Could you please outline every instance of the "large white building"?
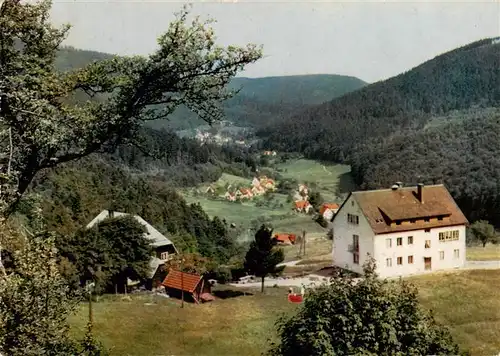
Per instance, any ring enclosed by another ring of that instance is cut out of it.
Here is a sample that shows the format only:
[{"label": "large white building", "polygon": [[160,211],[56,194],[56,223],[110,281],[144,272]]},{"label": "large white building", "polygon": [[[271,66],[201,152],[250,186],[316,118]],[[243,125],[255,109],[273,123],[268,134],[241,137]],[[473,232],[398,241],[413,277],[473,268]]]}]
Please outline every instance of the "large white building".
[{"label": "large white building", "polygon": [[333,261],[334,265],[362,274],[362,266],[371,255],[375,260],[379,277],[394,277],[425,273],[433,271],[457,268],[464,266],[466,258],[466,228],[468,221],[444,186],[440,185],[425,186],[421,184],[415,187],[402,187],[401,183],[397,183],[390,189],[352,192],[339,209],[332,222],[333,232]]}]

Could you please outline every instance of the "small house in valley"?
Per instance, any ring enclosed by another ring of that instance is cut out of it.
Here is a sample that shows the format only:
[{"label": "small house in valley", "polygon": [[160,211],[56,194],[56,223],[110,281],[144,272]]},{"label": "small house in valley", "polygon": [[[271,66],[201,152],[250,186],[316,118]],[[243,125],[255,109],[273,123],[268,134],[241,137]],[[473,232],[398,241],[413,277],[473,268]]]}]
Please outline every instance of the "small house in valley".
[{"label": "small house in valley", "polygon": [[306,214],[311,212],[313,208],[311,204],[307,201],[299,200],[301,201],[295,201],[294,206],[294,210],[296,210],[298,212],[302,212],[306,213]]},{"label": "small house in valley", "polygon": [[241,199],[250,199],[253,197],[253,193],[252,193],[251,189],[245,188],[241,188],[237,191],[236,195]]},{"label": "small house in valley", "polygon": [[320,209],[319,214],[322,215],[325,220],[330,221],[331,221],[333,217],[337,212],[339,208],[339,205],[335,203],[326,203],[322,205]]},{"label": "small house in valley", "polygon": [[333,232],[333,264],[362,274],[363,265],[369,256],[375,258],[377,274],[382,277],[390,277],[405,276],[463,267],[466,260],[466,228],[468,221],[444,185],[425,186],[421,183],[414,187],[402,187],[402,183],[397,183],[390,189],[352,192],[339,209],[332,222]]},{"label": "small house in valley", "polygon": [[171,297],[182,299],[184,295],[184,300],[191,301],[197,304],[214,300],[215,298],[211,293],[211,285],[209,281],[201,275],[183,272],[175,270],[170,270],[167,275],[162,284],[164,286],[167,294]]},{"label": "small house in valley", "polygon": [[[156,279],[161,278],[161,268],[177,251],[172,241],[171,241],[150,224],[138,215],[132,215],[134,219],[138,221],[141,225],[145,226],[146,230],[145,238],[149,240],[154,250],[155,255],[151,257],[150,264],[150,273],[149,277],[153,283]],[[131,215],[126,213],[106,210],[102,210],[86,227],[87,229],[91,228],[101,222],[108,218],[121,217]]]},{"label": "small house in valley", "polygon": [[235,193],[231,192],[227,191],[229,192],[226,192],[224,196],[226,200],[231,201],[236,201],[236,197]]}]

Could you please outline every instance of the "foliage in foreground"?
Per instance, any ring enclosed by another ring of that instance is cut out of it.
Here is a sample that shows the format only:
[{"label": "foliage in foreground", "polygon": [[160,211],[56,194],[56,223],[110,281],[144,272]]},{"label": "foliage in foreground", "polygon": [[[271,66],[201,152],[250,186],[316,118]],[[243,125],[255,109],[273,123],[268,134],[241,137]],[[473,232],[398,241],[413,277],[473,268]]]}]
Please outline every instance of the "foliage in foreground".
[{"label": "foliage in foreground", "polygon": [[57,260],[57,251],[54,246],[53,238],[46,234],[37,234],[24,244],[22,248],[13,254],[9,273],[0,277],[0,351],[7,352],[11,356],[70,355],[100,355],[104,350],[100,346],[91,336],[90,330],[85,340],[80,343],[70,338],[67,316],[75,311],[80,298],[70,290],[65,279],[60,275]]},{"label": "foliage in foreground", "polygon": [[277,322],[280,344],[273,344],[269,354],[273,356],[305,355],[459,355],[459,349],[448,330],[435,321],[432,314],[423,309],[419,304],[416,287],[402,280],[396,282],[379,279],[375,272],[375,266],[373,260],[364,265],[365,276],[357,281],[353,277],[338,275],[332,278],[330,283],[307,291],[304,304],[297,314],[289,318],[282,318]]}]

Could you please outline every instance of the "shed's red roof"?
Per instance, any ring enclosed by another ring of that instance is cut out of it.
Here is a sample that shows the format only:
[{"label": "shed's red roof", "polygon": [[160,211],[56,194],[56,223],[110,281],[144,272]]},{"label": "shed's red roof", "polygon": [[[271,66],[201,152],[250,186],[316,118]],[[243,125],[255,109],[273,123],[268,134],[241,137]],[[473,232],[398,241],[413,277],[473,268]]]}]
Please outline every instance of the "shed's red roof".
[{"label": "shed's red roof", "polygon": [[175,289],[182,290],[193,293],[196,287],[202,278],[200,275],[185,273],[178,271],[174,270],[170,270],[168,274],[162,284],[166,287]]}]

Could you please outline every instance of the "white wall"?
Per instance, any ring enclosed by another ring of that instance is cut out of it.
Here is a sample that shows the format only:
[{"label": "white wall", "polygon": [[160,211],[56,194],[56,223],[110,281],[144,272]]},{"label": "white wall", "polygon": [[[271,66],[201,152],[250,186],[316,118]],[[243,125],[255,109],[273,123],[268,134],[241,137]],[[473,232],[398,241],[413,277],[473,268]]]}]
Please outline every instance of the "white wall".
[{"label": "white wall", "polygon": [[[362,267],[367,259],[367,253],[374,257],[374,243],[373,241],[374,235],[368,223],[356,201],[351,196],[348,200],[338,212],[331,225],[333,228],[333,247],[332,256],[334,265],[351,270],[358,273],[362,273]],[[353,253],[348,251],[348,246],[353,244],[353,234],[359,235],[359,264],[353,264]],[[359,225],[355,225],[348,223],[347,216],[348,213],[359,216]]]},{"label": "white wall", "polygon": [[[376,235],[374,239],[375,243],[374,256],[377,262],[377,271],[381,277],[392,277],[403,276],[426,273],[442,270],[451,269],[464,266],[466,259],[466,230],[465,225],[431,229],[429,233],[424,230],[420,230],[405,232],[380,235]],[[459,240],[439,242],[439,232],[450,231],[459,230]],[[432,268],[429,272],[425,270],[424,257],[431,257],[431,264]],[[397,246],[397,237],[403,237],[403,246]],[[392,240],[392,247],[387,249],[386,242],[387,237]],[[454,249],[459,249],[459,258],[455,260],[454,255]],[[386,259],[392,258],[392,266],[387,268]],[[425,249],[425,240],[431,240],[430,248]],[[413,236],[413,244],[408,246],[408,236]],[[402,265],[397,265],[397,257],[403,257]],[[413,264],[408,264],[408,256],[413,255]],[[444,259],[440,260],[440,251],[444,251]]]}]

